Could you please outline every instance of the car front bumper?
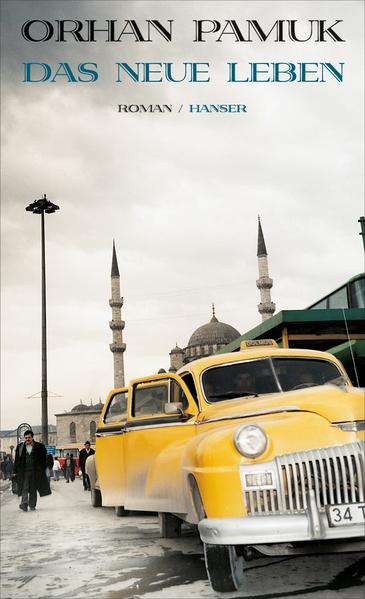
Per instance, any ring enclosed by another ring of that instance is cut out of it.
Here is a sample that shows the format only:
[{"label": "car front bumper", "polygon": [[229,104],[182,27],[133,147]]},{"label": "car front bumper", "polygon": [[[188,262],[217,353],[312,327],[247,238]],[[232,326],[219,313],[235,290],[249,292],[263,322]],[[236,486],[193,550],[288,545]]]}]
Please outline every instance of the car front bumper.
[{"label": "car front bumper", "polygon": [[[306,541],[348,540],[364,537],[365,529],[365,524],[353,524],[333,527],[329,526],[327,514],[318,510],[315,501],[313,494],[308,502],[309,507],[305,512],[292,514],[282,514],[225,518],[206,518],[200,521],[198,526],[200,535],[202,541],[209,544],[238,545],[250,545],[286,543],[292,543]],[[362,548],[365,549],[365,540]]]}]

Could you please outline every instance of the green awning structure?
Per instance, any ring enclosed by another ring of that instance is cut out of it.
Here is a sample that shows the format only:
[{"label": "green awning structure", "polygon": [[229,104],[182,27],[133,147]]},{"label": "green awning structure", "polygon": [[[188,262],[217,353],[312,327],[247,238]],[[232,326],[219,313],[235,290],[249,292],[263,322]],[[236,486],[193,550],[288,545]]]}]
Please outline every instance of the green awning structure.
[{"label": "green awning structure", "polygon": [[240,350],[240,341],[250,339],[261,339],[268,338],[275,339],[280,346],[287,347],[299,347],[325,350],[350,340],[365,340],[365,309],[354,308],[346,309],[339,309],[297,310],[283,310],[244,334],[223,348],[219,353],[223,353]]},{"label": "green awning structure", "polygon": [[365,387],[365,340],[351,340],[353,341],[343,343],[334,347],[327,351],[339,359],[345,367],[350,378],[354,384],[361,387]]},{"label": "green awning structure", "polygon": [[343,343],[328,350],[328,352],[337,357],[341,361],[350,361],[352,358],[352,356],[365,359],[365,340],[351,340],[353,341]]},{"label": "green awning structure", "polygon": [[223,353],[239,351],[242,340],[274,339],[280,347],[311,349],[330,352],[342,362],[347,370],[352,381],[365,387],[365,308],[339,308],[337,309],[295,310],[283,310],[242,335],[216,353]]}]

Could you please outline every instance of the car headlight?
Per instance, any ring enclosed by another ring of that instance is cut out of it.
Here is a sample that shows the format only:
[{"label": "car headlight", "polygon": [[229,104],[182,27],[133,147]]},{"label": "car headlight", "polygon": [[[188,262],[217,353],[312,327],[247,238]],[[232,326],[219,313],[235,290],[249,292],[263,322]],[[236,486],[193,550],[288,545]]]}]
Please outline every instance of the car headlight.
[{"label": "car headlight", "polygon": [[234,438],[234,443],[237,450],[246,457],[253,458],[257,457],[263,453],[267,446],[267,437],[264,431],[258,426],[254,424],[250,425],[243,425],[235,431]]}]

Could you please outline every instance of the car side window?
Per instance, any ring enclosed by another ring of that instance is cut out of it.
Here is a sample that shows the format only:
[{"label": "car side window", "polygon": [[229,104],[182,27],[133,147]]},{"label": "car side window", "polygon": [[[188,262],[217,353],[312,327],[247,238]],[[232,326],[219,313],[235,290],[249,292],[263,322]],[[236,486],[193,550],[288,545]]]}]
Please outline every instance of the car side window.
[{"label": "car side window", "polygon": [[114,395],[111,400],[107,409],[107,411],[104,417],[104,423],[108,423],[119,422],[127,418],[127,410],[128,392],[121,392]]},{"label": "car side window", "polygon": [[136,416],[149,415],[164,414],[164,406],[168,401],[168,387],[166,383],[162,384],[148,386],[144,384],[138,385],[135,387],[133,397],[133,415]]},{"label": "car side window", "polygon": [[175,380],[171,380],[171,385],[170,402],[176,403],[178,402],[182,403],[182,406],[184,410],[188,407],[189,403],[187,398],[183,390],[179,384]]}]

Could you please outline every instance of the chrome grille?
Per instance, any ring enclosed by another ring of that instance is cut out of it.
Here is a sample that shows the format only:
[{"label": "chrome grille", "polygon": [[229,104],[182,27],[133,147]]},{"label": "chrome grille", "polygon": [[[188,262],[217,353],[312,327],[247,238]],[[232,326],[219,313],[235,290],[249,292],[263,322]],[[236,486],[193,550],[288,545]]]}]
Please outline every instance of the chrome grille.
[{"label": "chrome grille", "polygon": [[245,494],[245,500],[248,511],[248,513],[274,513],[279,511],[278,494],[275,489],[266,489],[262,490],[246,491]]},{"label": "chrome grille", "polygon": [[314,490],[317,506],[320,510],[324,510],[326,505],[354,503],[364,501],[365,493],[364,487],[365,473],[364,455],[365,443],[356,442],[346,445],[319,449],[279,456],[275,460],[275,473],[276,483],[270,488],[250,490],[246,488],[244,494],[248,514],[297,513],[307,509],[307,496],[309,491]]}]

